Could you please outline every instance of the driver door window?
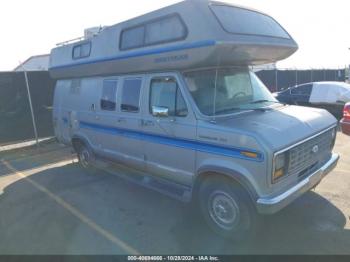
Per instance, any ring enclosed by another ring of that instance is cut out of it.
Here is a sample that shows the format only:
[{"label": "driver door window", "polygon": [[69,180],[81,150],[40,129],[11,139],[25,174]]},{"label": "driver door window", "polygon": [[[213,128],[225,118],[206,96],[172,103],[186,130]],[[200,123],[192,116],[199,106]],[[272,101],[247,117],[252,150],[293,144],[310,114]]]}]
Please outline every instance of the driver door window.
[{"label": "driver door window", "polygon": [[172,117],[186,117],[188,113],[187,107],[183,97],[175,79],[171,78],[163,77],[165,78],[156,78],[151,81],[150,94],[150,112],[152,115],[152,107],[162,107],[168,109],[168,115]]}]

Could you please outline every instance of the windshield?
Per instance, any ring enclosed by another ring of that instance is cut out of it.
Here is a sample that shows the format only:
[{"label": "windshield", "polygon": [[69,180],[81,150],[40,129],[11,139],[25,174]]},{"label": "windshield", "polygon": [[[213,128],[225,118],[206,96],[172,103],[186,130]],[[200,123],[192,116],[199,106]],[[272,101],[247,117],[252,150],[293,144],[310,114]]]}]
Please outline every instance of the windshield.
[{"label": "windshield", "polygon": [[258,109],[261,104],[268,103],[277,103],[277,101],[268,90],[263,83],[259,80],[255,74],[246,69],[231,69],[218,69],[199,71],[187,73],[184,75],[190,92],[197,106],[202,114],[209,116],[222,115],[231,113],[236,111],[243,110]]}]

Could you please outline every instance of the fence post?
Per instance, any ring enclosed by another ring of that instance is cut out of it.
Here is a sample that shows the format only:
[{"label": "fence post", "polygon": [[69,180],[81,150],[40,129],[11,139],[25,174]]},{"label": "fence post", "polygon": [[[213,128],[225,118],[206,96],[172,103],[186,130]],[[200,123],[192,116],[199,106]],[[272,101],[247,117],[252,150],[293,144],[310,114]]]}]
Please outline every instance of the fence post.
[{"label": "fence post", "polygon": [[313,69],[311,67],[311,82],[313,82]]},{"label": "fence post", "polygon": [[339,80],[337,78],[337,74],[338,70],[336,70],[334,71],[335,75],[334,73],[335,79],[335,81]]},{"label": "fence post", "polygon": [[276,91],[278,92],[279,91],[278,84],[278,71],[276,67],[275,69],[275,83]]},{"label": "fence post", "polygon": [[23,69],[25,80],[26,87],[27,91],[28,98],[31,114],[33,127],[35,136],[36,144],[38,147],[39,143],[37,129],[36,123],[35,116],[33,108],[31,96],[29,84],[27,72],[23,66],[23,64],[21,64],[22,69]]},{"label": "fence post", "polygon": [[295,69],[295,74],[296,72],[295,78],[296,76],[295,81],[296,79],[296,84],[295,84],[297,87],[298,83],[298,71],[299,70]]}]

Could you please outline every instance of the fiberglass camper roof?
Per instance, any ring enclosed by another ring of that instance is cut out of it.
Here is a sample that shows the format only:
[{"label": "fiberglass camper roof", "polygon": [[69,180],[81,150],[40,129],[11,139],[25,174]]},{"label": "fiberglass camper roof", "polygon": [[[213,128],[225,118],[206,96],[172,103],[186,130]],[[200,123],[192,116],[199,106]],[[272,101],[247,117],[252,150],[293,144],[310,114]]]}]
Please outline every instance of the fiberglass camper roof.
[{"label": "fiberglass camper roof", "polygon": [[53,49],[51,53],[50,64],[50,72],[53,78],[70,78],[75,77],[171,70],[184,70],[203,67],[235,65],[254,65],[272,63],[286,58],[293,54],[298,48],[297,44],[284,28],[270,16],[254,10],[230,5],[226,3],[203,0],[187,0],[112,26],[104,28],[94,36],[71,43],[67,42]]}]

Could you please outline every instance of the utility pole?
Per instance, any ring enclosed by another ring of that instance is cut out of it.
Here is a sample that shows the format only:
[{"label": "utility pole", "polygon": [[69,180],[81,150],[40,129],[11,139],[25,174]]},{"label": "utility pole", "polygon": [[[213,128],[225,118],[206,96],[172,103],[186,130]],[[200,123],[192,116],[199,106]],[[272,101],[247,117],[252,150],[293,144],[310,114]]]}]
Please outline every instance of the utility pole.
[{"label": "utility pole", "polygon": [[36,123],[35,116],[33,108],[31,96],[29,84],[27,72],[24,67],[22,63],[20,63],[21,68],[23,69],[26,86],[28,98],[31,114],[32,121],[33,127],[36,143],[37,146],[39,146],[39,142],[37,128]]}]

